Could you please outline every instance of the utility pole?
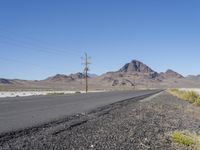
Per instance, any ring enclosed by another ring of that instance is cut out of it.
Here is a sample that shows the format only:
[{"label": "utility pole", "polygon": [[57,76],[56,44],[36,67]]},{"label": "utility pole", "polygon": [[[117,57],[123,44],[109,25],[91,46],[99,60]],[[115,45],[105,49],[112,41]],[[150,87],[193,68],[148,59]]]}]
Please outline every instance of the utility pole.
[{"label": "utility pole", "polygon": [[89,64],[90,64],[88,60],[91,58],[89,57],[88,56],[86,52],[85,55],[83,59],[84,63],[83,61],[84,68],[85,78],[85,88],[86,94],[88,91],[88,78]]}]

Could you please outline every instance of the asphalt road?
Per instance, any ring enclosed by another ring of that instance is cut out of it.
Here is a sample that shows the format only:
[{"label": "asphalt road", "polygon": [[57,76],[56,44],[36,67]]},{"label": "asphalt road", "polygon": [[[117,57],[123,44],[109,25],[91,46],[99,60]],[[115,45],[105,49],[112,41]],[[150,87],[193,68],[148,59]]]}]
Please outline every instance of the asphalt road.
[{"label": "asphalt road", "polygon": [[154,93],[159,91],[153,91],[148,90],[144,91],[137,91],[115,92],[96,93],[80,94],[73,95],[51,96],[40,96],[24,97],[8,98],[4,98],[0,99],[0,134],[3,133],[12,131],[19,130],[30,127],[49,122],[50,121],[56,120],[60,118],[64,118],[66,116],[89,111],[101,106],[128,99],[148,94]]}]

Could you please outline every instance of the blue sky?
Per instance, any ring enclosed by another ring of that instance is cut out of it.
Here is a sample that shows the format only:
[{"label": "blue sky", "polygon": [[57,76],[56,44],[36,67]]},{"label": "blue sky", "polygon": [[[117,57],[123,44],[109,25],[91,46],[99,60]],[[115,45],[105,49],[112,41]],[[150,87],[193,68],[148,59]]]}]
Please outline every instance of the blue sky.
[{"label": "blue sky", "polygon": [[91,57],[91,72],[99,74],[117,70],[126,63],[134,59],[138,59],[151,67],[158,72],[164,71],[169,68],[175,70],[183,75],[194,74],[200,74],[199,64],[200,48],[200,0],[16,0],[0,0],[0,77],[7,78],[36,79],[43,79],[48,76],[60,73],[68,74],[82,71],[81,58],[86,51]]}]

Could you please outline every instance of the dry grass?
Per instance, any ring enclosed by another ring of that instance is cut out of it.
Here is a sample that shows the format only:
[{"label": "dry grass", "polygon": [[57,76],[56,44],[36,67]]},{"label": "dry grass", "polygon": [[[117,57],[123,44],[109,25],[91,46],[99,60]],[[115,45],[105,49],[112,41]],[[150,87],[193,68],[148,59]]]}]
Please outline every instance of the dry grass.
[{"label": "dry grass", "polygon": [[[171,134],[171,138],[174,143],[177,143],[191,148],[195,150],[200,150],[200,136],[195,135],[197,134],[192,134],[188,132],[182,132],[176,131]],[[193,91],[184,91],[177,89],[170,89],[169,92],[170,93],[175,96],[179,98],[180,99],[187,101],[192,104],[197,105],[195,106],[200,106],[200,95]]]},{"label": "dry grass", "polygon": [[190,103],[191,103],[197,106],[200,106],[200,98],[199,94],[195,93],[197,92],[191,91],[184,91],[177,89],[170,89],[169,92],[173,95],[179,98],[189,102]]},{"label": "dry grass", "polygon": [[171,134],[171,138],[174,143],[180,144],[185,146],[190,147],[195,150],[200,150],[200,137],[194,134],[183,132],[176,131]]},{"label": "dry grass", "polygon": [[60,93],[47,93],[46,96],[55,96],[62,95],[66,94],[62,92]]},{"label": "dry grass", "polygon": [[199,96],[198,99],[195,99],[197,100],[193,103],[197,106],[200,106],[200,98]]}]

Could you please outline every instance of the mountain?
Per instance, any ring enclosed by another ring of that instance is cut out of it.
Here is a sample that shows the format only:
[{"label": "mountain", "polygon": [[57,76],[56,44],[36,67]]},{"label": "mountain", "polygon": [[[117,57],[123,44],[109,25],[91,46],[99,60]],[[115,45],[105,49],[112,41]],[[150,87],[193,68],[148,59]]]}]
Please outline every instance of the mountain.
[{"label": "mountain", "polygon": [[10,80],[6,79],[0,78],[0,84],[12,84],[12,82]]},{"label": "mountain", "polygon": [[160,80],[164,79],[181,78],[185,78],[182,75],[170,69],[169,69],[164,73],[160,73],[160,74],[155,71],[145,64],[137,60],[135,60],[131,61],[132,62],[125,64],[121,69],[120,68],[118,72],[123,73],[140,73],[140,75],[144,74],[148,75],[147,74],[152,78],[156,78]]},{"label": "mountain", "polygon": [[[142,62],[137,60],[132,60],[131,62],[127,63],[121,68],[117,71],[113,72],[108,72],[98,77],[99,81],[103,84],[114,87],[133,87],[137,86],[137,87],[142,88],[163,87],[161,88],[170,87],[178,87],[181,82],[183,82],[184,78],[182,75],[170,69],[169,69],[164,73],[159,73],[155,71],[151,68]],[[190,81],[184,82],[185,83],[180,86],[183,86],[189,82]],[[194,83],[190,84],[191,85]]]},{"label": "mountain", "polygon": [[132,60],[132,61],[126,64],[120,69],[118,71],[112,72],[108,72],[98,77],[100,83],[102,83],[102,84],[114,87],[136,87],[134,86],[139,85],[143,86],[148,83],[148,84],[154,82],[160,82],[159,78],[158,80],[159,74],[160,73],[158,73],[145,64],[137,60]]},{"label": "mountain", "polygon": [[119,70],[118,72],[123,73],[129,73],[127,74],[134,73],[138,73],[145,74],[152,78],[154,78],[158,76],[159,74],[155,71],[145,64],[137,60],[132,60],[131,62],[126,64],[120,69]]},{"label": "mountain", "polygon": [[45,81],[54,82],[62,82],[66,81],[66,82],[75,80],[70,76],[65,75],[61,74],[57,74],[57,75],[49,77],[46,79],[45,80]]},{"label": "mountain", "polygon": [[129,73],[134,72],[149,73],[156,73],[156,72],[146,65],[141,62],[137,60],[135,60],[131,61],[131,62],[124,65],[119,71],[120,72],[127,72]]},{"label": "mountain", "polygon": [[86,76],[82,73],[78,72],[78,73],[67,75],[62,74],[58,74],[54,76],[49,77],[46,79],[45,80],[45,81],[56,82],[64,82],[75,81],[80,79],[84,79],[85,77]]},{"label": "mountain", "polygon": [[160,73],[161,76],[166,79],[177,78],[184,78],[182,75],[170,69],[169,69],[164,73]]}]

